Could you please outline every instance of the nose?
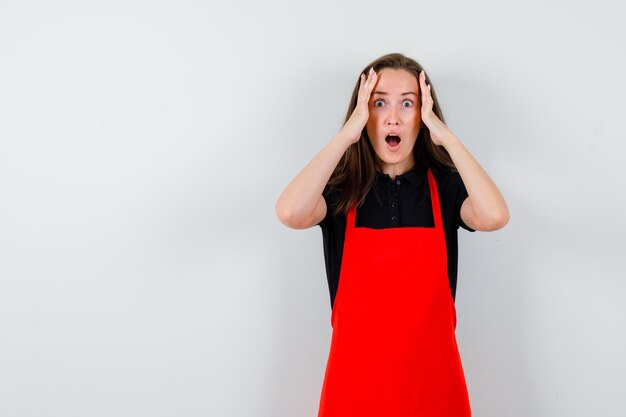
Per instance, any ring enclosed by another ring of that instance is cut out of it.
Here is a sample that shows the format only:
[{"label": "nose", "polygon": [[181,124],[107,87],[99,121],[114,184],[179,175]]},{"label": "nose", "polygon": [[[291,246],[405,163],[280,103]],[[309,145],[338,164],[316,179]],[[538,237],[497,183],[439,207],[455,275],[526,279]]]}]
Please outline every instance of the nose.
[{"label": "nose", "polygon": [[398,125],[398,121],[397,112],[395,108],[395,106],[390,106],[387,115],[386,121],[386,125]]}]

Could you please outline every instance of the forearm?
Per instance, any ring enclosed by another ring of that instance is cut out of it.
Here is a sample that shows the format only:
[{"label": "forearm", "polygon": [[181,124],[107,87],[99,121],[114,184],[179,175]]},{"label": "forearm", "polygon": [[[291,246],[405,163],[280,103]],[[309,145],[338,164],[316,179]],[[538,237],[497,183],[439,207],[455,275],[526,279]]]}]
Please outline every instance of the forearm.
[{"label": "forearm", "polygon": [[478,228],[484,230],[495,230],[505,225],[509,219],[509,214],[507,205],[499,189],[486,172],[477,161],[454,134],[449,134],[442,141],[443,145],[448,152],[460,175],[467,190],[471,208],[473,214],[472,219]]},{"label": "forearm", "polygon": [[342,156],[350,145],[350,141],[342,131],[335,136],[290,182],[281,194],[276,204],[276,212],[281,221],[296,224],[309,217],[313,212],[332,173]]}]

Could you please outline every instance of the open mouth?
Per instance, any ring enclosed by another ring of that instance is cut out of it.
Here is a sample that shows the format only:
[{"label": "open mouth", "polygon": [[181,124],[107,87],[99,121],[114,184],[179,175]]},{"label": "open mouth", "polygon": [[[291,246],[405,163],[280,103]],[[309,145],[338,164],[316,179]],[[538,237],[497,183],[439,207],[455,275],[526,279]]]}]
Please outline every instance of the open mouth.
[{"label": "open mouth", "polygon": [[395,147],[401,142],[401,138],[398,136],[393,134],[386,136],[385,140],[391,147]]}]

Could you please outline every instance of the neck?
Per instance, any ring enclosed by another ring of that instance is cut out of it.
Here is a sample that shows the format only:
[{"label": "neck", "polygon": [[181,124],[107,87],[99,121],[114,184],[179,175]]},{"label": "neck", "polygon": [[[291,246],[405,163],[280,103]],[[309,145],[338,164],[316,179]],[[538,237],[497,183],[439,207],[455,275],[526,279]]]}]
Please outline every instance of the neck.
[{"label": "neck", "polygon": [[393,164],[386,163],[380,160],[379,161],[377,169],[381,172],[390,176],[393,181],[397,175],[401,175],[413,168],[415,165],[415,160],[412,154],[410,157],[400,162]]}]

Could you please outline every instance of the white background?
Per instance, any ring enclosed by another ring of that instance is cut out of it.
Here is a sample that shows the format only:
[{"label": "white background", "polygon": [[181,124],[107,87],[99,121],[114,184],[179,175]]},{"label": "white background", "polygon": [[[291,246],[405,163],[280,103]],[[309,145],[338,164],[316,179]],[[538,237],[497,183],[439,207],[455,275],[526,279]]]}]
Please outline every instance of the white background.
[{"label": "white background", "polygon": [[548,1],[500,2],[482,0],[469,2],[361,1],[326,2],[74,1],[0,1],[0,416],[132,416],[315,417],[330,340],[330,306],[319,227],[297,232],[282,225],[275,216],[274,203],[287,183],[339,131],[358,72],[373,59],[388,52],[402,52],[423,64],[439,97],[447,123],[499,185],[509,204],[512,219],[506,228],[492,233],[460,233],[457,334],[475,417],[626,416],[626,352],[623,259],[626,200],[621,164],[626,150],[626,60],[624,10],[618,1]]}]

